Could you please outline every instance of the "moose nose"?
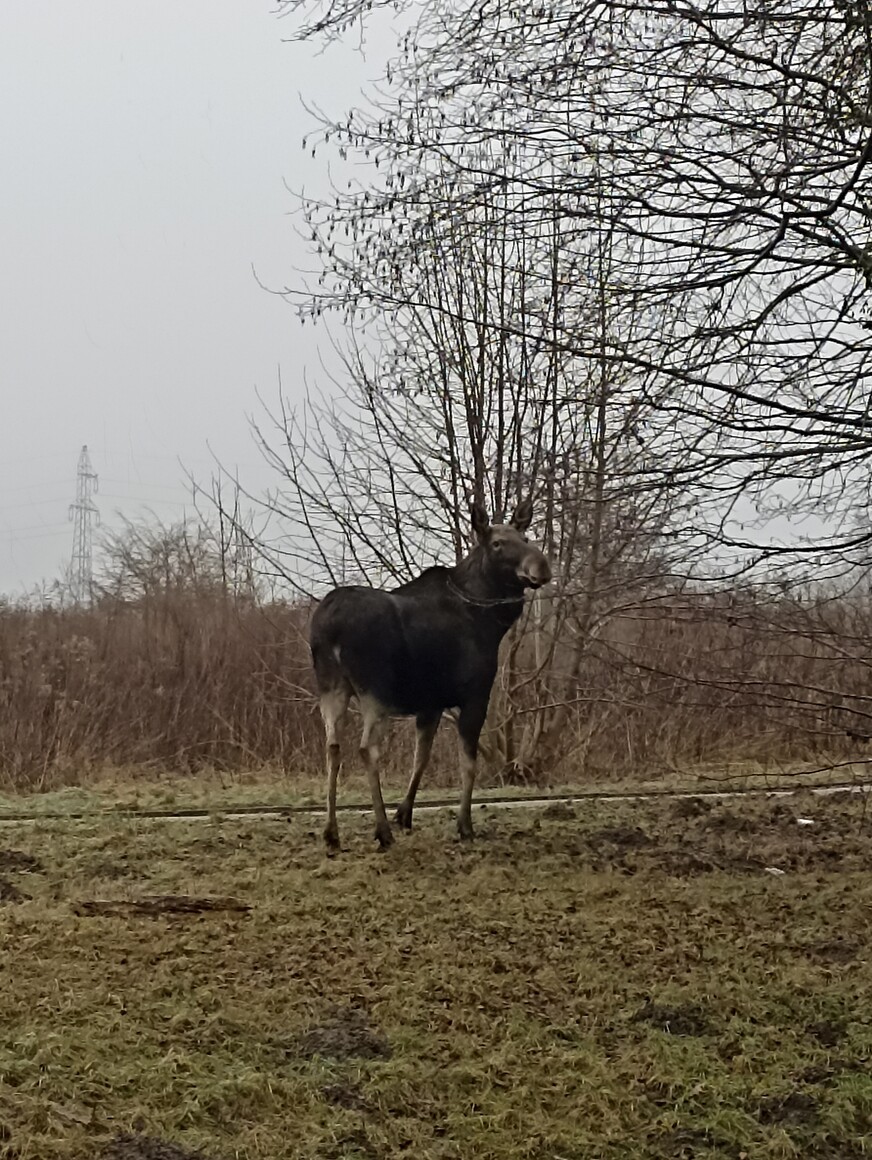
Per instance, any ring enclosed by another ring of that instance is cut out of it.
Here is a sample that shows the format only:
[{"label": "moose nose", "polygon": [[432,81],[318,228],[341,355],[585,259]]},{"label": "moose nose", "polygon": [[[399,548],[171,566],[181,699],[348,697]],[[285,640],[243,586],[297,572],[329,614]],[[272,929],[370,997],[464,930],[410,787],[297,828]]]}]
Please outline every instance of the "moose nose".
[{"label": "moose nose", "polygon": [[531,560],[526,561],[520,572],[521,577],[533,588],[538,588],[548,583],[552,578],[550,565],[546,557],[540,556]]}]

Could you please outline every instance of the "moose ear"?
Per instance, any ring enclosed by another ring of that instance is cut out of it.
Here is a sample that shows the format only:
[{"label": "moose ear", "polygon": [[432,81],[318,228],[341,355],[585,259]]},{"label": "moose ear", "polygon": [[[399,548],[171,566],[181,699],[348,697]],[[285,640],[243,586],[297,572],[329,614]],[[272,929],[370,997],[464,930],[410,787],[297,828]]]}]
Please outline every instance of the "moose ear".
[{"label": "moose ear", "polygon": [[516,507],[510,522],[512,526],[521,532],[526,532],[530,525],[532,520],[532,502],[529,498],[520,501]]},{"label": "moose ear", "polygon": [[471,506],[471,520],[472,528],[479,542],[484,542],[490,529],[490,524],[486,510],[480,502],[476,501]]}]

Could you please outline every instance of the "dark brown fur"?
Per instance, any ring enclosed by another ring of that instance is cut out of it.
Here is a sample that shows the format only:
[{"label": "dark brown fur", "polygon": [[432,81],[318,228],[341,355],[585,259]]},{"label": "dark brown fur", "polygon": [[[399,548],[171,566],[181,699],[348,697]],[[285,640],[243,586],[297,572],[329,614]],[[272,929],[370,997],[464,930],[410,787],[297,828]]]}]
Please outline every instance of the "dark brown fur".
[{"label": "dark brown fur", "polygon": [[377,770],[379,737],[389,716],[415,716],[417,729],[416,760],[406,796],[395,818],[406,830],[411,829],[414,800],[443,711],[457,708],[463,782],[458,825],[461,838],[472,838],[471,803],[478,743],[496,673],[500,641],[521,614],[525,589],[540,587],[552,578],[547,558],[524,536],[533,515],[530,502],[522,501],[507,524],[490,525],[483,507],[473,505],[472,524],[478,544],[455,568],[432,567],[407,584],[389,591],[358,586],[333,589],[321,602],[311,622],[310,641],[327,740],[328,814],[325,838],[329,848],[337,848],[336,791],[340,758],[337,728],[353,696],[364,715],[360,751],[368,773],[376,818],[376,836],[383,849],[392,843]]}]

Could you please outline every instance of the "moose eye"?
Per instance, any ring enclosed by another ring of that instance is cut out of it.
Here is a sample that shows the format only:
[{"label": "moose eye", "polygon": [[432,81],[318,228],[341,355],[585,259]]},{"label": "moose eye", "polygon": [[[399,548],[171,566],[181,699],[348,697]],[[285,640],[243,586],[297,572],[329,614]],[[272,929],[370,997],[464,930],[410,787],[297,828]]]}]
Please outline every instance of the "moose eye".
[{"label": "moose eye", "polygon": [[502,551],[503,543],[497,540],[492,542],[492,547],[494,551],[498,552]]}]

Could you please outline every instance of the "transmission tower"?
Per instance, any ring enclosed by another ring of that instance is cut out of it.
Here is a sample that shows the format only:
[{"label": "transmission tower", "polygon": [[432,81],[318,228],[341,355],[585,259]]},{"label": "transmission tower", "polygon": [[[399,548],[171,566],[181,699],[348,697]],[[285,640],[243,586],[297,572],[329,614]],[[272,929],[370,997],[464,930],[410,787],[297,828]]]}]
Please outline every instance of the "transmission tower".
[{"label": "transmission tower", "polygon": [[90,602],[92,587],[92,555],[93,523],[99,524],[99,511],[91,498],[98,488],[98,477],[92,466],[87,446],[81,448],[78,464],[76,500],[69,508],[69,517],[73,524],[73,541],[70,572],[70,582],[73,599],[76,604],[84,604]]}]

